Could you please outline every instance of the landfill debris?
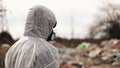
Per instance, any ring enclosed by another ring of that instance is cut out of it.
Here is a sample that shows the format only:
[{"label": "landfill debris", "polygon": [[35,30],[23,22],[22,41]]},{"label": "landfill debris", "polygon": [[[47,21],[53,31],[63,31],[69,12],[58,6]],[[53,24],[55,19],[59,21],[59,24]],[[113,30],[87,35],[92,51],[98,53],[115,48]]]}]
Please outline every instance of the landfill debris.
[{"label": "landfill debris", "polygon": [[84,50],[85,48],[84,44],[80,43],[82,44],[79,44],[77,48],[81,50]]},{"label": "landfill debris", "polygon": [[120,62],[120,53],[117,53],[116,56],[115,60],[118,62]]},{"label": "landfill debris", "polygon": [[100,48],[96,48],[96,49],[91,50],[89,54],[89,57],[93,57],[92,58],[97,56],[102,50]]},{"label": "landfill debris", "polygon": [[[120,40],[113,39],[111,40],[106,40],[102,42],[99,44],[90,43],[86,42],[88,43],[84,42],[79,44],[76,48],[64,47],[62,48],[61,46],[60,51],[61,58],[63,62],[61,63],[65,62],[67,62],[65,63],[69,66],[67,68],[77,68],[77,67],[75,67],[73,63],[73,66],[72,63],[77,62],[79,64],[80,62],[83,64],[80,64],[80,67],[78,67],[79,68],[120,68]],[[77,66],[77,64],[75,65]]]}]

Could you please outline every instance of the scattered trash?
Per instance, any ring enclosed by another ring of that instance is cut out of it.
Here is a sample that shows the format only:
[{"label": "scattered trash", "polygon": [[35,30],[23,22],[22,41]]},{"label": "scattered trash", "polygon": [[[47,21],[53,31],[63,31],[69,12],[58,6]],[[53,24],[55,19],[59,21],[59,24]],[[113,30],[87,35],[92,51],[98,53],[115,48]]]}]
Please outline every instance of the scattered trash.
[{"label": "scattered trash", "polygon": [[[108,40],[104,41],[100,44],[87,43],[85,42],[81,43],[75,48],[71,48],[63,47],[65,48],[60,48],[62,58],[63,62],[64,60],[68,60],[65,62],[69,62],[67,63],[76,61],[79,62],[77,63],[82,62],[82,66],[81,64],[80,66],[75,64],[75,66],[74,65],[74,64],[70,67],[67,68],[71,68],[73,67],[78,66],[78,68],[119,68],[120,66],[120,41],[118,40],[112,39],[114,40]],[[64,49],[64,52],[62,52],[63,50],[61,49]]]},{"label": "scattered trash", "polygon": [[84,50],[85,49],[85,45],[81,43],[82,44],[79,44],[77,48],[81,50]]},{"label": "scattered trash", "polygon": [[116,57],[114,60],[117,62],[120,62],[120,53],[118,53],[117,52]]},{"label": "scattered trash", "polygon": [[102,50],[100,48],[96,48],[96,49],[91,50],[88,56],[93,58],[97,56]]}]

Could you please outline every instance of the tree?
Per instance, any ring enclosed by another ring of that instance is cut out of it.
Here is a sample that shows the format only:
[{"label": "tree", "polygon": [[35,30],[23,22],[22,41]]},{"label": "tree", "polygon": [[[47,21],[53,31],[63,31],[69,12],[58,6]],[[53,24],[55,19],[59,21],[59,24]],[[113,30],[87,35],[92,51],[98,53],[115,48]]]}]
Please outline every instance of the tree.
[{"label": "tree", "polygon": [[95,21],[93,22],[97,24],[91,26],[90,29],[89,37],[91,38],[104,39],[120,39],[120,5],[110,4],[106,4],[104,7],[100,8],[100,13],[102,14],[97,15]]}]

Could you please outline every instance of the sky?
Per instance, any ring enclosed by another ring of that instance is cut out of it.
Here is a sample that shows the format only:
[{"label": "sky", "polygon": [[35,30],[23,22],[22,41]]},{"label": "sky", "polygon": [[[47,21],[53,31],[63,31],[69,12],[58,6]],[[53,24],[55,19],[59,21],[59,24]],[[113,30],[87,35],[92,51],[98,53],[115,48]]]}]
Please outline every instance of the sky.
[{"label": "sky", "polygon": [[[51,10],[52,10],[55,15],[57,19],[57,27],[53,30],[55,30],[57,36],[65,38],[70,38],[68,39],[72,38],[71,34],[72,30],[71,32],[71,26],[73,26],[73,38],[84,38],[88,35],[89,31],[89,26],[92,25],[95,18],[95,14],[97,13],[98,9],[102,4],[103,1],[110,2],[112,2],[119,3],[114,1],[118,1],[120,2],[119,0],[4,0],[4,2],[3,2],[6,9],[8,10],[6,14],[7,21],[9,29],[8,29],[11,34],[12,35],[14,39],[22,37],[24,32],[24,29],[26,21],[26,17],[29,10],[29,8],[30,8],[35,5],[43,5],[50,9]],[[73,23],[73,25],[70,24]]]}]

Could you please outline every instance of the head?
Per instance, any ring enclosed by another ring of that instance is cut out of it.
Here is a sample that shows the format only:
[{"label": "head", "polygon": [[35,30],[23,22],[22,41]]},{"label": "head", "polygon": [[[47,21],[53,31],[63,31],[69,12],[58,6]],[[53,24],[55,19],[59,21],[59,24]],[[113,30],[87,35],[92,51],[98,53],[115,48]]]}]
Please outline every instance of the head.
[{"label": "head", "polygon": [[29,36],[38,38],[42,38],[46,40],[50,40],[50,36],[52,36],[54,34],[53,29],[56,25],[57,23],[54,13],[52,11],[45,7],[40,5],[39,5],[32,7],[29,11],[26,22],[25,31],[24,35],[27,36]]}]

